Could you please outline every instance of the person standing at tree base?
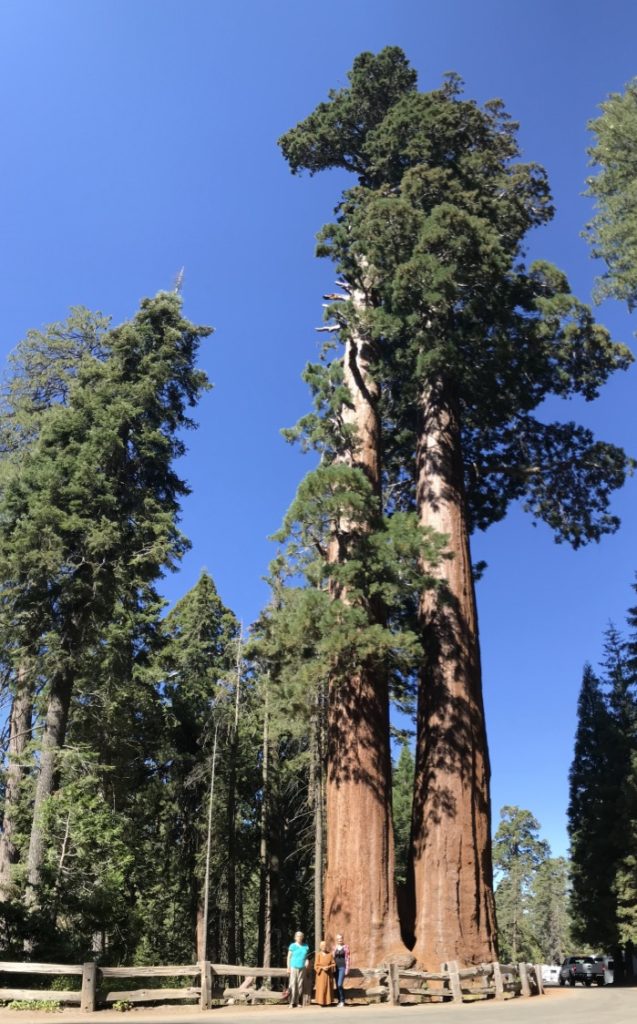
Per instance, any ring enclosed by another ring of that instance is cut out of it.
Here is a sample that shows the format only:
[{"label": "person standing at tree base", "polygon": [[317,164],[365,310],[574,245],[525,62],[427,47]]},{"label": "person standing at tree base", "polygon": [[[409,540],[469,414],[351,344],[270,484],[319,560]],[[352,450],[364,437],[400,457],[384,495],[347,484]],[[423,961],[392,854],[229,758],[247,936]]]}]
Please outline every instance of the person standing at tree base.
[{"label": "person standing at tree base", "polygon": [[290,976],[289,981],[289,1006],[294,1007],[302,1003],[306,970],[308,962],[309,947],[304,942],[304,934],[299,931],[294,934],[294,942],[289,945],[287,957],[287,968]]},{"label": "person standing at tree base", "polygon": [[315,998],[315,1002],[321,1006],[331,1006],[333,998],[333,982],[335,967],[335,962],[331,952],[328,951],[326,941],[321,941],[314,963],[316,977]]},{"label": "person standing at tree base", "polygon": [[349,946],[344,943],[342,934],[337,934],[335,947],[333,951],[333,955],[336,971],[336,987],[338,999],[338,1006],[341,1007],[345,1005],[344,979],[349,974],[350,964],[350,951]]}]

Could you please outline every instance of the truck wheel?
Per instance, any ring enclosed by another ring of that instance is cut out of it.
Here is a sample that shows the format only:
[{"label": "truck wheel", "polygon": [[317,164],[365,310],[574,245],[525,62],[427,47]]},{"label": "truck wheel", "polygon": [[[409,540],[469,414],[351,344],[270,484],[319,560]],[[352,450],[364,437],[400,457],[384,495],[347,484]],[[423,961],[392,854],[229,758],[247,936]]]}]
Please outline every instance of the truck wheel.
[{"label": "truck wheel", "polygon": [[601,977],[597,979],[596,983],[598,987],[603,987],[605,984],[605,978]]},{"label": "truck wheel", "polygon": [[575,985],[575,979],[573,978],[569,978],[568,981],[568,983],[570,987],[574,987]]},{"label": "truck wheel", "polygon": [[584,984],[585,982],[586,987],[590,987],[592,983],[592,979],[586,978]]},{"label": "truck wheel", "polygon": [[565,983],[565,980],[561,975],[558,980],[559,982],[559,986],[564,987]]}]

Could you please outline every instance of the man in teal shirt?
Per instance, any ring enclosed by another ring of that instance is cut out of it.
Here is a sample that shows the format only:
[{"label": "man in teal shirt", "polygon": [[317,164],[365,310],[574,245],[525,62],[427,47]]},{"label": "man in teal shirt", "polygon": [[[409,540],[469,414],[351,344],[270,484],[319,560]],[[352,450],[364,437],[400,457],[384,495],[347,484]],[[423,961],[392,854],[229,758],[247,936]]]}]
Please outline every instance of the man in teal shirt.
[{"label": "man in teal shirt", "polygon": [[302,1003],[306,968],[308,963],[309,946],[304,943],[304,936],[302,932],[296,932],[294,936],[294,942],[289,945],[287,957],[287,968],[289,972],[289,1004],[294,1007]]}]

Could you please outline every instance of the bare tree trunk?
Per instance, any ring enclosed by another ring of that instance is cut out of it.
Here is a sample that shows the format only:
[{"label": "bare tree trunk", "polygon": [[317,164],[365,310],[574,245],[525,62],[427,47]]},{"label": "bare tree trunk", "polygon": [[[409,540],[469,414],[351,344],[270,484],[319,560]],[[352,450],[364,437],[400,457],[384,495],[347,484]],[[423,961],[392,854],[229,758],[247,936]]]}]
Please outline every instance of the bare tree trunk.
[{"label": "bare tree trunk", "polygon": [[12,884],[12,866],[18,862],[19,853],[13,839],[17,829],[16,819],[22,783],[27,771],[24,761],[25,750],[31,738],[33,707],[33,680],[26,666],[22,664],[17,670],[16,687],[12,702],[9,723],[8,764],[5,788],[5,796],[0,844],[0,900],[7,900]]},{"label": "bare tree trunk", "polygon": [[204,909],[203,892],[200,891],[199,896],[197,901],[196,914],[195,941],[196,949],[196,960],[198,963],[205,959],[205,954],[207,951],[207,942],[205,941],[204,916]]},{"label": "bare tree trunk", "polygon": [[237,770],[238,736],[242,663],[242,637],[238,635],[235,680],[235,709],[233,727],[230,739],[228,753],[229,764],[228,772],[227,811],[228,847],[227,854],[228,859],[227,872],[227,910],[228,914],[227,929],[228,963],[236,963],[237,943],[237,891],[236,887],[237,871],[236,859],[237,855],[236,844],[236,782]]},{"label": "bare tree trunk", "polygon": [[452,559],[442,560],[436,572],[441,588],[424,590],[420,613],[426,664],[419,688],[415,785],[412,836],[412,868],[416,904],[414,956],[426,968],[437,968],[442,961],[456,960],[460,963],[490,962],[496,958],[496,935],[492,875],[489,784],[490,772],[483,706],[477,617],[466,514],[458,409],[452,396],[439,381],[428,389],[422,398],[420,442],[417,457],[417,495],[420,523],[447,536]]},{"label": "bare tree trunk", "polygon": [[[400,935],[395,887],[393,832],[391,814],[391,771],[387,677],[382,673],[364,667],[349,679],[330,678],[328,697],[326,806],[327,860],[324,887],[325,938],[329,941],[342,932],[350,946],[354,962],[370,966],[406,951]],[[379,387],[373,376],[374,351],[364,329],[364,314],[369,301],[362,291],[351,291],[351,301],[360,309],[362,330],[350,323],[343,358],[344,379],[349,391],[351,406],[343,408],[344,423],[355,428],[358,445],[351,455],[342,457],[348,464],[362,469],[380,499],[380,450]],[[344,541],[333,540],[330,545],[331,560],[347,560],[347,534],[361,529],[361,524],[341,522],[339,532]],[[334,595],[347,600],[343,592]]]},{"label": "bare tree trunk", "polygon": [[38,902],[36,891],[41,881],[45,850],[42,826],[42,810],[46,800],[53,794],[56,783],[58,755],[64,744],[73,684],[72,675],[68,668],[53,677],[50,690],[40,752],[40,765],[34,800],[33,815],[27,863],[27,875],[28,885],[27,896],[29,904],[34,905]]},{"label": "bare tree trunk", "polygon": [[326,722],[326,691],[322,681],[317,689],[315,722],[313,782],[314,837],[314,943],[317,950],[323,937],[323,881],[325,858],[325,744]]},{"label": "bare tree trunk", "polygon": [[262,799],[260,829],[260,847],[259,852],[260,872],[259,926],[257,959],[259,964],[265,967],[271,966],[272,944],[272,897],[270,863],[270,770],[270,750],[268,693],[267,688],[265,692],[262,749]]},{"label": "bare tree trunk", "polygon": [[243,870],[240,864],[237,873],[237,950],[238,962],[241,964],[245,963],[245,934],[244,923]]}]

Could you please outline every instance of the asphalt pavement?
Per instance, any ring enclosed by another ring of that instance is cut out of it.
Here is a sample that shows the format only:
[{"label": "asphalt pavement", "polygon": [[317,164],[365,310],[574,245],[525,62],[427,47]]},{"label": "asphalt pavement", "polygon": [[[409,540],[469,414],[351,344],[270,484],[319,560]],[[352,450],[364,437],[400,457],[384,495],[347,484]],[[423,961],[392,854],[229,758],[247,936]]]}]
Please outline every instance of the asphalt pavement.
[{"label": "asphalt pavement", "polygon": [[548,989],[543,997],[520,998],[499,1002],[492,1000],[470,1003],[459,1006],[436,1004],[396,1007],[386,1004],[365,1006],[354,1005],[343,1008],[299,1007],[253,1007],[225,1006],[202,1012],[195,1006],[168,1008],[137,1009],[126,1012],[104,1011],[88,1014],[70,1008],[56,1014],[0,1009],[0,1024],[51,1024],[115,1024],[211,1024],[293,1024],[326,1024],[334,1014],[336,1019],[332,1024],[411,1024],[421,1021],[425,1024],[637,1024],[637,988],[585,988],[579,986],[573,989]]}]

